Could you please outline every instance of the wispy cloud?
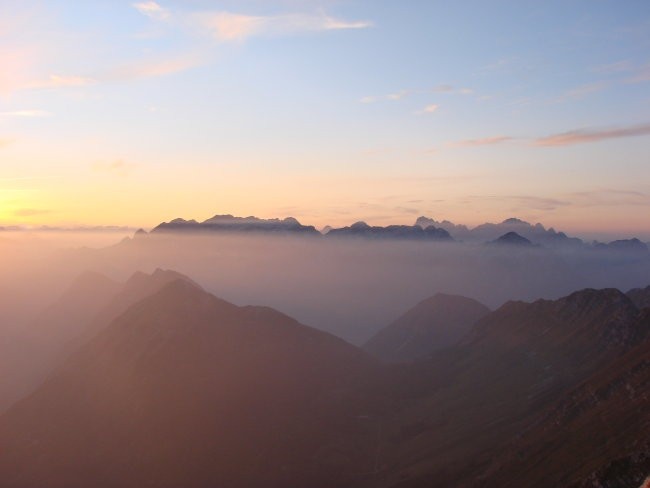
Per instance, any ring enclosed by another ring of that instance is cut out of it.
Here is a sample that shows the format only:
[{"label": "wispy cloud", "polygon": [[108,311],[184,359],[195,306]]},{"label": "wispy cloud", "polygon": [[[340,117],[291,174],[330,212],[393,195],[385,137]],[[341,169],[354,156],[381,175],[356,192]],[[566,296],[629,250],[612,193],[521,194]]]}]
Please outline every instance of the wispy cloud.
[{"label": "wispy cloud", "polygon": [[89,77],[77,76],[65,76],[52,74],[45,80],[38,81],[27,84],[26,88],[36,89],[49,88],[74,87],[78,87],[90,85],[97,81]]},{"label": "wispy cloud", "polygon": [[442,84],[435,86],[432,91],[438,93],[450,93],[454,91],[454,87],[452,85],[446,84]]},{"label": "wispy cloud", "polygon": [[359,100],[362,103],[373,103],[383,101],[397,101],[413,95],[418,95],[432,93],[450,94],[471,95],[475,93],[471,88],[457,88],[449,84],[441,84],[429,89],[403,89],[396,92],[378,96],[368,96],[364,97]]},{"label": "wispy cloud", "polygon": [[620,82],[631,84],[637,83],[641,83],[650,81],[650,64],[641,65],[633,63],[629,60],[622,60],[613,63],[597,66],[592,69],[592,71],[606,75],[619,75],[626,74],[627,78],[617,80]]},{"label": "wispy cloud", "polygon": [[622,60],[616,62],[603,65],[596,66],[591,70],[598,73],[609,74],[616,73],[625,72],[633,70],[633,64],[628,60]]},{"label": "wispy cloud", "polygon": [[576,100],[581,99],[589,95],[597,93],[602,91],[606,89],[610,84],[605,81],[598,81],[592,83],[584,84],[569,90],[555,99],[554,102],[561,102],[571,100]]},{"label": "wispy cloud", "polygon": [[205,57],[199,53],[191,52],[181,54],[171,55],[165,58],[143,60],[117,67],[108,73],[102,76],[102,81],[126,81],[156,77],[165,76],[185,71],[195,67],[199,66],[205,62]]},{"label": "wispy cloud", "polygon": [[164,21],[168,20],[172,16],[169,10],[163,7],[154,1],[146,1],[142,2],[134,3],[133,6],[137,11],[146,16],[152,19],[160,21]]},{"label": "wispy cloud", "polygon": [[51,117],[52,113],[42,110],[18,110],[16,111],[0,112],[0,117],[8,117],[31,118],[36,118]]},{"label": "wispy cloud", "polygon": [[650,65],[646,65],[646,66],[639,69],[637,73],[633,76],[627,79],[626,82],[631,83],[639,83],[646,82],[650,81]]},{"label": "wispy cloud", "polygon": [[389,100],[394,100],[392,101],[400,100],[406,97],[411,92],[408,90],[402,90],[393,94],[389,94],[385,97]]},{"label": "wispy cloud", "polygon": [[568,199],[530,195],[473,195],[468,197],[470,201],[478,201],[503,202],[510,206],[509,211],[516,212],[529,210],[544,211],[552,211],[558,208],[571,205],[572,202]]},{"label": "wispy cloud", "polygon": [[447,147],[472,147],[498,144],[510,141],[513,139],[512,137],[503,135],[489,137],[476,139],[467,139],[449,143]]},{"label": "wispy cloud", "polygon": [[443,93],[467,95],[471,95],[475,93],[474,90],[466,87],[456,87],[452,85],[448,84],[441,84],[436,86],[431,90],[435,93]]},{"label": "wispy cloud", "polygon": [[607,206],[605,207],[620,206],[646,206],[650,205],[650,195],[637,191],[606,188],[601,188],[593,190],[574,192],[567,194],[567,198],[571,199],[574,205],[584,207]]},{"label": "wispy cloud", "polygon": [[360,103],[374,103],[380,101],[397,101],[403,99],[413,92],[407,89],[385,95],[377,96],[367,96],[360,99]]},{"label": "wispy cloud", "polygon": [[276,37],[303,33],[325,31],[355,29],[363,29],[373,26],[370,21],[348,21],[332,17],[323,13],[319,14],[305,14],[301,13],[266,16],[255,16],[229,12],[203,12],[192,16],[199,24],[209,31],[214,38],[224,42],[232,42],[243,41],[253,37]]},{"label": "wispy cloud", "polygon": [[596,142],[609,139],[640,136],[650,135],[650,123],[648,124],[637,125],[618,128],[602,129],[583,129],[575,130],[540,138],[533,141],[533,144],[537,146],[563,146]]},{"label": "wispy cloud", "polygon": [[426,106],[420,111],[417,113],[424,114],[431,114],[435,112],[439,109],[439,105],[437,104],[430,104]]}]

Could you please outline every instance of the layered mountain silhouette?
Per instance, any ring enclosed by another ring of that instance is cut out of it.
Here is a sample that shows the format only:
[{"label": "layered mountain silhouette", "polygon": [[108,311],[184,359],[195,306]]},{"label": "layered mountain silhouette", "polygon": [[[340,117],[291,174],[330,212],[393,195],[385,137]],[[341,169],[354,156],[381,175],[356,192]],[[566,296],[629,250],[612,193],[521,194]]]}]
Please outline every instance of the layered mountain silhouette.
[{"label": "layered mountain silhouette", "polygon": [[376,426],[369,416],[385,407],[373,398],[369,384],[375,376],[376,363],[358,349],[333,336],[302,325],[279,312],[265,307],[238,307],[210,295],[186,280],[178,279],[128,309],[94,339],[82,347],[33,394],[13,407],[0,419],[0,478],[4,487],[131,487],[152,486],[197,487],[220,486],[340,486],[374,469],[375,453],[358,447],[376,438]]},{"label": "layered mountain silhouette", "polygon": [[[493,312],[467,298],[439,294],[417,305],[371,341],[387,362],[382,363],[365,352],[329,334],[312,329],[267,307],[239,307],[213,296],[182,275],[160,271],[152,275],[136,274],[123,286],[92,276],[112,293],[97,315],[106,323],[89,339],[81,340],[75,351],[43,384],[0,417],[0,484],[4,487],[257,487],[472,487],[639,487],[648,473],[650,409],[650,311],[638,299],[644,292],[584,289],[557,300],[509,302]],[[406,350],[416,362],[394,364]],[[80,338],[90,329],[80,326]]]},{"label": "layered mountain silhouette", "polygon": [[[649,331],[639,320],[639,311],[627,297],[617,290],[583,290],[557,301],[541,300],[533,303],[511,302],[482,318],[457,346],[436,352],[429,361],[415,363],[403,373],[396,386],[409,401],[393,422],[390,437],[400,441],[383,445],[386,461],[379,486],[408,487],[443,487],[450,486],[483,487],[493,461],[500,458],[502,449],[529,429],[561,398],[593,375],[598,374],[646,340]],[[540,483],[533,476],[513,486],[523,487],[566,486]],[[543,466],[545,458],[539,457],[530,460]],[[634,431],[627,433],[629,441],[635,440]]]},{"label": "layered mountain silhouette", "polygon": [[237,217],[230,215],[215,215],[215,216],[202,222],[198,222],[195,220],[186,220],[179,218],[160,224],[151,231],[155,233],[168,232],[218,232],[291,233],[295,233],[307,235],[321,235],[314,227],[302,225],[299,221],[294,218],[290,217],[283,219],[261,219],[253,216],[245,217]]},{"label": "layered mountain silhouette", "polygon": [[[228,214],[215,216],[202,222],[178,218],[160,224],[153,228],[149,234],[153,235],[168,234],[254,234],[295,235],[332,238],[337,237],[354,237],[372,239],[419,240],[424,241],[461,241],[482,243],[497,241],[503,237],[517,235],[535,245],[548,248],[591,248],[629,253],[648,254],[648,245],[636,238],[618,240],[607,243],[595,242],[588,244],[577,238],[544,226],[540,223],[532,224],[517,218],[509,218],[499,223],[485,223],[472,228],[445,220],[439,221],[423,216],[419,217],[413,225],[372,226],[362,221],[347,226],[336,228],[327,225],[320,232],[313,225],[303,225],[293,217],[265,219],[252,216],[240,217]],[[149,235],[141,229],[135,233],[134,238],[142,238]]]},{"label": "layered mountain silhouette", "polygon": [[628,291],[627,295],[635,304],[639,309],[650,307],[650,286],[644,288],[636,288]]},{"label": "layered mountain silhouette", "polygon": [[515,232],[509,232],[490,242],[489,244],[496,246],[502,246],[529,247],[533,247],[534,245],[530,240],[522,236]]},{"label": "layered mountain silhouette", "polygon": [[631,239],[616,240],[606,244],[604,243],[598,243],[594,244],[595,249],[616,251],[639,254],[647,254],[649,250],[648,245],[644,243],[637,238],[633,238]]},{"label": "layered mountain silhouette", "polygon": [[149,275],[138,271],[122,285],[99,273],[93,272],[85,272],[75,280],[59,299],[40,314],[34,322],[25,326],[23,332],[15,335],[15,343],[7,350],[2,351],[4,356],[11,355],[11,361],[7,361],[7,368],[15,372],[11,375],[3,375],[0,379],[0,411],[37,386],[53,368],[84,342],[90,339],[134,303],[158,291],[169,282],[180,279],[191,282],[189,278],[172,271],[158,269]]},{"label": "layered mountain silhouette", "polygon": [[385,328],[381,330],[363,346],[366,351],[385,361],[396,362],[405,362],[418,360],[429,357],[433,352],[453,345],[469,332],[475,323],[490,312],[488,308],[475,300],[459,296],[443,294],[436,294],[418,304]]},{"label": "layered mountain silhouette", "polygon": [[452,237],[458,240],[483,242],[496,240],[501,236],[511,233],[515,233],[527,239],[533,243],[547,247],[578,247],[584,244],[581,239],[567,236],[564,232],[556,232],[553,228],[547,228],[538,223],[534,225],[517,218],[509,218],[500,223],[487,223],[479,225],[471,229],[463,225],[456,225],[448,221],[438,222],[427,217],[419,217],[416,221],[416,225],[424,227],[431,225],[444,228],[449,231]]},{"label": "layered mountain silhouette", "polygon": [[425,229],[416,225],[412,226],[402,225],[390,225],[385,227],[371,226],[364,222],[358,222],[348,227],[330,229],[325,236],[329,238],[336,237],[357,237],[377,239],[427,240],[438,241],[451,241],[453,240],[447,231],[443,229],[430,226]]}]

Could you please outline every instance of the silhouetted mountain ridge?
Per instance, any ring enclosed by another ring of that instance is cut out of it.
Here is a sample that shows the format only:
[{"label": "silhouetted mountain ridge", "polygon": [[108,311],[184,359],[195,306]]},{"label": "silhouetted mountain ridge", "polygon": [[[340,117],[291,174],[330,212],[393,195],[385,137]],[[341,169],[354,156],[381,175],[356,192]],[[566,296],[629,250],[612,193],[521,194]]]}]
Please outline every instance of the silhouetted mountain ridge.
[{"label": "silhouetted mountain ridge", "polygon": [[445,241],[451,241],[453,240],[446,230],[430,226],[425,229],[416,225],[412,226],[402,225],[390,225],[385,227],[371,226],[364,222],[358,222],[348,227],[330,229],[326,235],[327,238],[340,237],[355,237],[379,239],[418,240]]},{"label": "silhouetted mountain ridge", "polygon": [[[485,242],[494,241],[505,235],[516,234],[536,245],[549,248],[591,248],[630,253],[648,253],[648,246],[636,238],[617,240],[607,244],[596,242],[588,245],[580,239],[544,226],[539,223],[534,225],[515,217],[508,218],[499,223],[484,223],[472,228],[464,225],[457,225],[447,220],[439,221],[424,216],[418,217],[414,225],[401,225],[371,226],[361,220],[351,225],[337,228],[326,226],[320,233],[313,225],[303,225],[294,217],[264,219],[251,216],[241,217],[226,214],[218,215],[201,222],[179,218],[159,224],[151,231],[152,235],[164,233],[241,233],[343,237],[359,237],[377,239],[415,240]],[[148,233],[137,231],[137,238],[145,237]]]},{"label": "silhouetted mountain ridge", "polygon": [[321,235],[313,226],[304,226],[299,221],[294,218],[290,217],[283,219],[261,219],[253,216],[245,217],[237,217],[230,215],[215,215],[215,216],[200,223],[194,220],[186,220],[179,218],[160,224],[151,231],[155,232],[248,232],[281,233],[297,233],[307,235]]},{"label": "silhouetted mountain ridge", "polygon": [[[412,346],[443,347],[423,353],[409,349],[419,360],[409,364],[380,364],[361,350],[329,334],[312,329],[269,307],[237,306],[213,296],[180,274],[158,271],[148,275],[137,273],[120,289],[129,290],[118,302],[128,305],[66,361],[41,387],[0,417],[0,479],[7,488],[156,487],[365,487],[390,488],[427,487],[517,488],[560,487],[626,486],[639,479],[647,465],[650,385],[650,309],[640,310],[630,297],[615,289],[584,289],[556,300],[510,301],[492,312],[469,298],[438,294],[418,304],[385,330],[411,333],[382,341],[390,354]],[[103,278],[90,275],[83,280],[104,282]],[[459,341],[446,333],[458,334],[468,331]]]},{"label": "silhouetted mountain ridge", "polygon": [[358,441],[368,443],[375,430],[368,431],[365,416],[382,407],[367,391],[367,378],[373,378],[376,363],[360,350],[331,335],[302,325],[285,315],[265,307],[238,307],[212,296],[184,279],[170,282],[160,290],[130,307],[94,339],[85,345],[35,393],[12,408],[0,421],[0,443],[7,454],[0,457],[0,476],[5,486],[38,487],[213,486],[338,486],[350,483],[354,472],[371,471],[374,458],[370,451],[357,449]]},{"label": "silhouetted mountain ridge", "polygon": [[459,296],[439,293],[419,303],[385,328],[381,330],[363,346],[366,351],[386,361],[412,361],[425,358],[435,351],[455,344],[468,332],[477,320],[487,315],[490,311],[487,307],[475,300]]},{"label": "silhouetted mountain ridge", "polygon": [[528,247],[533,247],[534,245],[530,240],[520,235],[515,232],[511,231],[501,236],[495,240],[490,242],[489,244],[499,246],[505,246]]}]

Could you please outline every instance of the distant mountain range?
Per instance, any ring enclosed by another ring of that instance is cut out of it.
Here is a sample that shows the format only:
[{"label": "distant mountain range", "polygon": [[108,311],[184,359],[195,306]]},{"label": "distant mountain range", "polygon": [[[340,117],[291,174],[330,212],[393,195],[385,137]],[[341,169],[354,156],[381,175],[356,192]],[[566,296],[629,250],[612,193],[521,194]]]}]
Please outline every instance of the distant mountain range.
[{"label": "distant mountain range", "polygon": [[516,218],[509,218],[498,224],[490,223],[486,223],[470,229],[462,225],[455,225],[448,221],[438,222],[432,219],[425,217],[420,217],[416,220],[416,224],[425,228],[431,225],[438,227],[442,227],[449,231],[454,239],[466,241],[493,241],[509,233],[515,233],[531,241],[531,242],[549,247],[560,246],[579,246],[583,244],[583,240],[573,237],[568,237],[565,233],[556,231],[552,228],[547,229],[540,223],[534,225]]},{"label": "distant mountain range", "polygon": [[337,228],[326,226],[320,233],[314,226],[304,225],[294,218],[290,217],[283,219],[262,219],[255,217],[235,217],[231,215],[217,215],[202,222],[179,218],[159,224],[150,232],[154,234],[165,233],[210,233],[214,232],[239,233],[266,233],[292,235],[324,236],[330,238],[350,238],[427,241],[457,241],[514,245],[524,247],[529,243],[533,246],[548,248],[590,248],[631,253],[648,253],[648,245],[635,238],[619,240],[608,243],[593,242],[587,243],[576,237],[570,237],[551,228],[546,228],[541,224],[532,224],[516,218],[509,218],[500,223],[485,223],[473,228],[446,221],[438,221],[423,216],[418,218],[414,225],[401,225],[373,226],[361,221],[345,227]]},{"label": "distant mountain range", "polygon": [[329,334],[312,329],[273,309],[253,306],[239,307],[213,296],[182,274],[159,270],[150,275],[136,273],[123,285],[95,273],[86,273],[38,320],[42,329],[57,325],[53,342],[58,352],[47,380],[0,416],[0,485],[9,488],[100,487],[322,487],[403,488],[420,487],[515,488],[640,487],[650,470],[650,303],[650,288],[622,291],[585,289],[557,300],[509,302],[492,312],[469,298],[439,294],[418,304],[370,341],[365,349],[386,363]]},{"label": "distant mountain range", "polygon": [[262,219],[255,217],[237,217],[230,215],[215,215],[215,216],[202,222],[198,222],[194,220],[186,220],[179,218],[175,219],[168,223],[161,223],[151,231],[152,233],[161,232],[257,232],[282,233],[296,233],[310,235],[321,235],[313,226],[304,226],[294,218],[290,217],[283,219]]},{"label": "distant mountain range", "polygon": [[351,226],[342,228],[332,229],[327,232],[326,237],[330,238],[337,237],[356,237],[376,239],[422,240],[443,241],[451,241],[453,240],[449,233],[443,229],[430,226],[424,229],[416,225],[412,226],[402,225],[390,225],[385,227],[375,226],[370,226],[364,222],[357,222]]}]

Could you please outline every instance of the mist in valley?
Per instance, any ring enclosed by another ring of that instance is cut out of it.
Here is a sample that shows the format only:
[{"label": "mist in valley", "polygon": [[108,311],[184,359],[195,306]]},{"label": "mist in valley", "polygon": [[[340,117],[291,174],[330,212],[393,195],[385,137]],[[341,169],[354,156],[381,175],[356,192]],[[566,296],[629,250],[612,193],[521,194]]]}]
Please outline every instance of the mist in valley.
[{"label": "mist in valley", "polygon": [[489,246],[482,243],[442,242],[406,242],[382,240],[263,235],[218,234],[214,235],[140,234],[132,238],[113,235],[111,245],[106,245],[106,235],[95,236],[81,235],[74,241],[69,234],[25,235],[16,233],[1,241],[3,274],[0,280],[3,331],[29,328],[28,322],[61,295],[79,275],[86,271],[97,271],[116,281],[124,281],[136,271],[151,272],[158,268],[175,270],[190,277],[216,296],[240,305],[253,304],[273,307],[310,326],[330,332],[358,345],[418,302],[437,293],[455,294],[473,298],[494,309],[511,300],[531,301],[541,298],[556,298],[582,288],[616,288],[624,290],[649,285],[650,261],[647,253],[599,250],[588,247],[563,249],[504,247]]}]

